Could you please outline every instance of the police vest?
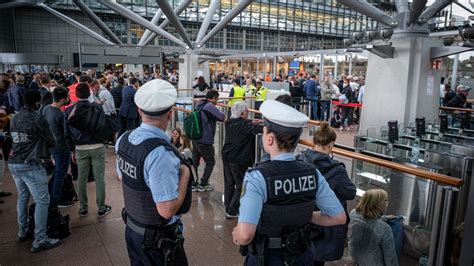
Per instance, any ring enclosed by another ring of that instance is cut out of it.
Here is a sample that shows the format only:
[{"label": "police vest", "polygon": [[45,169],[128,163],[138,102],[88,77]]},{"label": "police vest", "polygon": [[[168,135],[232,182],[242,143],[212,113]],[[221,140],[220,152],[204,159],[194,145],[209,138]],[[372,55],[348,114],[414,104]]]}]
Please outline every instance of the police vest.
[{"label": "police vest", "polygon": [[245,89],[241,87],[237,86],[234,86],[233,89],[233,97],[242,97],[240,98],[235,98],[230,100],[229,105],[232,106],[237,102],[245,101],[243,100],[245,99],[241,98],[245,96]]},{"label": "police vest", "polygon": [[258,234],[270,237],[280,237],[287,228],[298,227],[309,223],[312,216],[315,204],[315,197],[317,189],[318,179],[315,168],[299,160],[293,161],[269,161],[258,165],[255,169],[261,172],[266,182],[267,200],[263,207],[259,224]]},{"label": "police vest", "polygon": [[[125,133],[121,139],[117,153],[117,163],[122,176],[123,191],[125,208],[128,218],[130,218],[138,225],[143,227],[150,226],[159,226],[166,225],[170,220],[162,217],[158,212],[150,190],[144,179],[144,163],[148,154],[156,148],[160,146],[164,146],[167,152],[172,152],[180,159],[183,164],[189,165],[188,161],[183,157],[179,151],[164,140],[159,138],[152,138],[144,141],[137,145],[131,144],[128,139],[131,131]],[[191,183],[193,179],[191,175],[184,202],[176,214],[181,214],[186,213],[190,209],[192,197],[192,190]]]},{"label": "police vest", "polygon": [[267,99],[267,95],[268,89],[264,87],[261,87],[256,94],[256,101],[265,101]]}]

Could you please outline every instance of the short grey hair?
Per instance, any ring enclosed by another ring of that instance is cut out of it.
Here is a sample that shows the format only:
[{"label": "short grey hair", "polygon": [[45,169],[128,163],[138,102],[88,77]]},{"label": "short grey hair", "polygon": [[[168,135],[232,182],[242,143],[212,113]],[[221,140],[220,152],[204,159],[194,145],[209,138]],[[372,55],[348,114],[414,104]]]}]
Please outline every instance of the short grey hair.
[{"label": "short grey hair", "polygon": [[231,109],[231,118],[239,118],[242,114],[243,113],[248,111],[248,109],[245,103],[246,102],[238,102],[234,104]]}]

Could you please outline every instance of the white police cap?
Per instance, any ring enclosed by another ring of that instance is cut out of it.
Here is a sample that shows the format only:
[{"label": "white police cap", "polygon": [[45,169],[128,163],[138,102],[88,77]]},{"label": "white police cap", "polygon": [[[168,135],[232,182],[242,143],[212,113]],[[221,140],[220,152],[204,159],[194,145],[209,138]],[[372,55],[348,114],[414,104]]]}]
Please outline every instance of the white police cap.
[{"label": "white police cap", "polygon": [[265,121],[272,130],[283,134],[294,135],[301,134],[302,128],[306,125],[309,120],[309,118],[305,115],[290,106],[280,102],[273,100],[267,100],[261,105],[260,110],[263,116]]},{"label": "white police cap", "polygon": [[138,108],[139,108],[146,114],[152,116],[157,116],[162,115],[168,112],[175,104],[177,96],[177,91],[175,87],[170,83],[166,81],[159,79],[155,79],[146,83],[138,89],[135,95],[134,100]]}]

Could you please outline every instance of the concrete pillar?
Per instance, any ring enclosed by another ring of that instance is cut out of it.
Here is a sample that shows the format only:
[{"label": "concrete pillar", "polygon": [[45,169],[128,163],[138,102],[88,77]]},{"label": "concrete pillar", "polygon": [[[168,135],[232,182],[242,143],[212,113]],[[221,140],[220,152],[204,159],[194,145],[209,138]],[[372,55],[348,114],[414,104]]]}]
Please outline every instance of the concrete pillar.
[{"label": "concrete pillar", "polygon": [[349,68],[348,73],[349,71],[348,75],[352,75],[352,54],[349,54]]},{"label": "concrete pillar", "polygon": [[[179,72],[178,89],[191,89],[194,78],[201,75],[205,78],[206,81],[209,85],[210,79],[210,75],[209,60],[199,65],[198,54],[184,54],[179,57],[185,61],[179,64]],[[192,91],[187,91],[186,96],[190,96]],[[179,94],[183,97],[184,95]]]},{"label": "concrete pillar", "polygon": [[369,52],[365,97],[359,132],[364,133],[369,128],[375,128],[379,130],[381,126],[386,126],[389,120],[397,120],[399,125],[406,126],[417,118],[425,117],[427,121],[433,121],[438,117],[439,96],[440,70],[431,70],[430,48],[443,46],[440,40],[432,40],[426,37],[406,37],[403,39],[393,39],[391,40],[395,49],[394,58],[388,59],[381,58]]},{"label": "concrete pillar", "polygon": [[459,54],[456,54],[454,60],[453,64],[453,68],[451,82],[451,87],[453,91],[456,91],[457,78],[458,74],[459,56]]},{"label": "concrete pillar", "polygon": [[273,78],[275,78],[277,74],[277,56],[273,57]]},{"label": "concrete pillar", "polygon": [[321,83],[324,79],[324,54],[321,54],[320,57],[320,72],[319,79]]},{"label": "concrete pillar", "polygon": [[256,60],[257,64],[256,62],[256,77],[254,78],[258,78],[259,74],[259,59],[257,56]]}]

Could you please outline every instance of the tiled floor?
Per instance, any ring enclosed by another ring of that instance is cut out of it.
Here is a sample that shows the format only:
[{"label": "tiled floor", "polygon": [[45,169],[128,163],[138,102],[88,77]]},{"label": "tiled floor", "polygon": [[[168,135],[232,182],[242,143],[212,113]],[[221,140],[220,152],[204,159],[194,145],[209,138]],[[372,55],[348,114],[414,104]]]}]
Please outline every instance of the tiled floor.
[{"label": "tiled floor", "polygon": [[[15,239],[17,231],[16,212],[16,189],[7,169],[5,177],[4,190],[13,192],[14,196],[3,198],[6,202],[0,205],[0,265],[111,265],[129,265],[129,262],[124,239],[124,225],[120,215],[123,205],[123,198],[121,184],[115,175],[113,149],[109,147],[106,168],[106,182],[107,198],[106,203],[112,206],[112,212],[104,218],[98,218],[96,214],[95,199],[95,183],[89,183],[88,193],[90,206],[89,216],[81,219],[78,214],[79,204],[71,208],[62,210],[62,214],[69,214],[71,218],[70,229],[72,235],[65,239],[64,244],[54,249],[34,254],[29,253],[31,242],[16,244]],[[242,265],[243,259],[232,241],[231,232],[236,223],[236,220],[226,220],[224,216],[224,210],[222,202],[223,182],[223,175],[221,161],[217,157],[217,163],[211,179],[216,188],[214,192],[200,193],[195,192],[191,211],[183,217],[185,228],[185,246],[190,265]],[[338,142],[352,146],[353,132],[340,132]],[[347,259],[333,264],[338,265],[349,265]]]}]

